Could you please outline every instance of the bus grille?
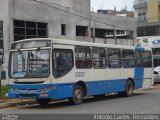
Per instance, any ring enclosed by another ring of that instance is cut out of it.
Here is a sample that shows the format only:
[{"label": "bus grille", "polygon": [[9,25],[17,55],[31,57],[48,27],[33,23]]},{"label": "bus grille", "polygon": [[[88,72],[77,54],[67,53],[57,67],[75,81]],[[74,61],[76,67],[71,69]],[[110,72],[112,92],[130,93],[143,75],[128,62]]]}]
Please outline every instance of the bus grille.
[{"label": "bus grille", "polygon": [[18,89],[17,92],[38,92],[40,90],[36,89]]}]

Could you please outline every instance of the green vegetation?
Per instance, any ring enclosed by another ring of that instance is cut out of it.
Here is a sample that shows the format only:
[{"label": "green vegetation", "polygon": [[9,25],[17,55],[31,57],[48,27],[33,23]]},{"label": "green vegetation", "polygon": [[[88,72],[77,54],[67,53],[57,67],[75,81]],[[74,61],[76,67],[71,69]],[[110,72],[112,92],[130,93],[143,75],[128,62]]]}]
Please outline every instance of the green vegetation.
[{"label": "green vegetation", "polygon": [[9,89],[8,90],[8,85],[3,85],[0,87],[1,91],[1,95],[2,97],[0,98],[6,98],[6,93],[7,93]]}]

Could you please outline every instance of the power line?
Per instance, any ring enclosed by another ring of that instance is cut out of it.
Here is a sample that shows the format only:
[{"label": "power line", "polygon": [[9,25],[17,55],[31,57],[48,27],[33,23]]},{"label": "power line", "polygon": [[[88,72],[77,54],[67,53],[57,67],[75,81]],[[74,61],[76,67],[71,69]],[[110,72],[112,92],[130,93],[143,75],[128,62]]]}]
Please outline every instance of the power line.
[{"label": "power line", "polygon": [[[52,8],[65,12],[69,14],[83,18],[88,20],[96,22],[110,26],[119,28],[127,30],[127,28],[126,28],[119,26],[107,23],[105,23],[101,21],[96,20],[91,18],[86,17],[72,12],[64,10],[60,8],[55,7],[55,6],[50,5],[50,3],[38,1],[36,0],[30,0],[38,3],[39,3]],[[128,31],[132,31],[134,30],[130,30],[128,29]]]},{"label": "power line", "polygon": [[[152,33],[148,33],[141,31],[133,30],[129,29],[119,26],[107,23],[104,23],[104,22],[93,19],[91,17],[89,18],[75,13],[71,12],[68,11],[63,9],[59,8],[56,7],[51,5],[51,3],[38,1],[39,0],[30,0],[28,1],[33,1],[41,4],[55,9],[59,10],[72,15],[80,17],[85,19],[99,23],[110,26],[120,28],[127,31],[133,31],[139,33],[143,33],[153,36],[155,35]],[[153,18],[148,18],[151,19],[155,19]],[[157,18],[159,18],[158,16]]]}]

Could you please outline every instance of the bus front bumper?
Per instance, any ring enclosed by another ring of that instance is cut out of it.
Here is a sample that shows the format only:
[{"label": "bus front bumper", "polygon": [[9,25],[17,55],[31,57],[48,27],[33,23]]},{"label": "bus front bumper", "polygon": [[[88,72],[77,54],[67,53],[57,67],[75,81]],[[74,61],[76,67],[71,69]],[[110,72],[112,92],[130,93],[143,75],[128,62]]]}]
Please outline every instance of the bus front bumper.
[{"label": "bus front bumper", "polygon": [[9,85],[9,89],[8,96],[10,98],[19,98],[36,99],[62,99],[71,97],[73,92],[73,85],[71,84],[47,84],[31,85],[22,85],[22,84],[17,85],[13,84],[15,85]]},{"label": "bus front bumper", "polygon": [[13,84],[15,85],[9,85],[9,89],[8,96],[10,98],[32,98],[30,99],[34,98],[32,99],[42,98],[46,98],[51,99],[53,96],[53,92],[55,91],[53,91],[51,86],[50,84],[40,85],[41,84],[37,85],[17,85]]},{"label": "bus front bumper", "polygon": [[28,93],[24,92],[17,92],[9,91],[8,93],[8,97],[11,98],[27,98],[31,99],[34,98],[32,99],[42,98],[46,99],[44,98],[49,99],[51,99],[53,97],[53,93],[50,89],[49,91],[43,92],[26,92]]}]

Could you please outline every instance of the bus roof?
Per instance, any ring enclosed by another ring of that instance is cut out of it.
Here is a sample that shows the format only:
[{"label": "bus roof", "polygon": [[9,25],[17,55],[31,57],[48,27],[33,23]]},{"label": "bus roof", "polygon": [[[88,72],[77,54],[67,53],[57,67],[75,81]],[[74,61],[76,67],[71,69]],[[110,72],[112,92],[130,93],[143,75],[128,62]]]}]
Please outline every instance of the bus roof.
[{"label": "bus roof", "polygon": [[[80,41],[71,40],[61,39],[47,38],[34,38],[30,39],[27,39],[21,40],[14,42],[11,43],[16,43],[28,41],[37,40],[37,41],[40,40],[49,40],[53,43],[58,44],[69,45],[84,46],[102,47],[113,48],[113,47],[116,48],[122,48],[129,49],[133,49],[136,47],[132,46],[118,45],[111,44],[97,43],[88,42]],[[145,48],[145,50],[151,50],[151,48],[147,47],[138,47],[141,48]]]}]

